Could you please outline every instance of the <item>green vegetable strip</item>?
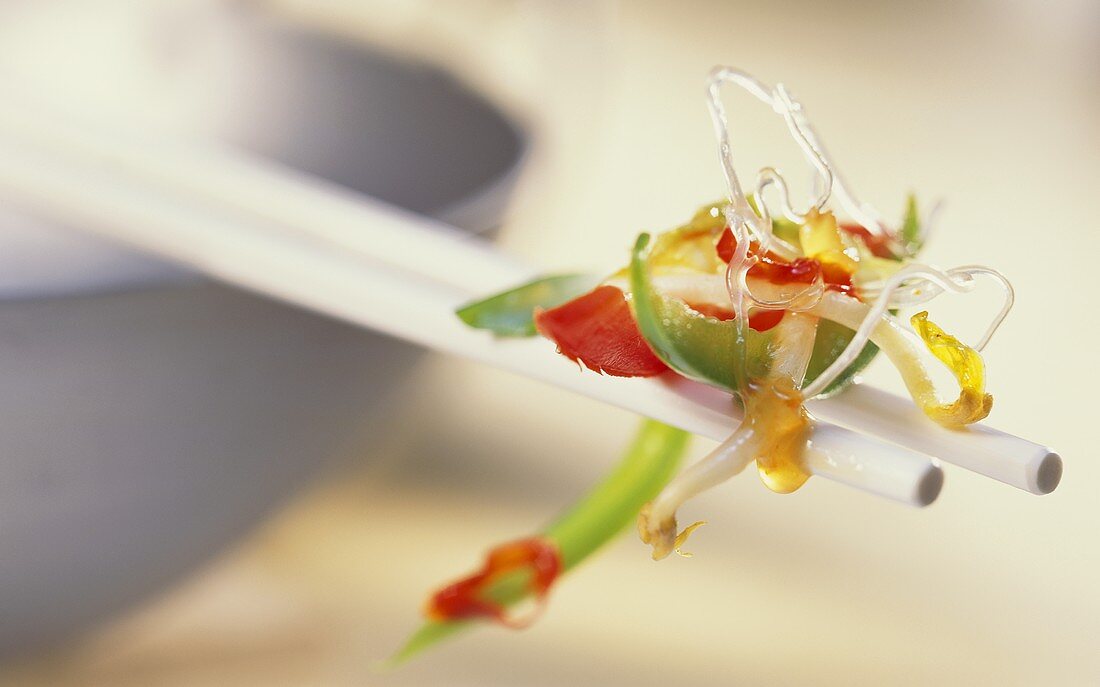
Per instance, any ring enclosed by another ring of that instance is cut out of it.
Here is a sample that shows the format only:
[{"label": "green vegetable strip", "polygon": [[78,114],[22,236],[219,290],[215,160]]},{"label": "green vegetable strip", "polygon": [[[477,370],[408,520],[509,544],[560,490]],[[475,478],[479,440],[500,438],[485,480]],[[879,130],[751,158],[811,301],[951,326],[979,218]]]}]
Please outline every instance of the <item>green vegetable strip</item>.
[{"label": "green vegetable strip", "polygon": [[[569,571],[634,522],[642,506],[654,498],[678,470],[688,443],[689,433],[652,420],[645,420],[620,464],[586,496],[546,528],[541,534],[556,544],[563,558],[563,572]],[[428,621],[386,663],[387,667],[396,667],[423,651],[463,630],[483,623],[476,621]],[[487,592],[487,596],[506,605],[517,603],[527,596],[526,575],[521,572],[500,578]]]},{"label": "green vegetable strip", "polygon": [[562,555],[564,570],[568,571],[586,558],[624,529],[634,523],[642,506],[654,498],[676,473],[691,436],[686,432],[652,420],[644,420],[624,458],[610,475],[585,497],[545,529],[544,535],[556,543]]},{"label": "green vegetable strip", "polygon": [[568,274],[544,277],[485,299],[473,302],[458,309],[456,313],[466,324],[474,328],[488,330],[499,336],[510,337],[525,337],[537,334],[532,314],[535,308],[551,308],[566,302],[594,288],[601,281],[595,276],[579,274]]},{"label": "green vegetable strip", "polygon": [[[821,319],[819,322],[814,346],[805,377],[804,385],[808,385],[822,373],[844,350],[856,332],[831,320]],[[868,342],[853,362],[815,398],[828,398],[845,389],[864,368],[872,361],[880,350],[874,343]]]},{"label": "green vegetable strip", "polygon": [[905,247],[911,255],[915,255],[921,247],[921,227],[916,198],[914,195],[910,195],[907,200],[906,211],[901,230],[901,240]]}]

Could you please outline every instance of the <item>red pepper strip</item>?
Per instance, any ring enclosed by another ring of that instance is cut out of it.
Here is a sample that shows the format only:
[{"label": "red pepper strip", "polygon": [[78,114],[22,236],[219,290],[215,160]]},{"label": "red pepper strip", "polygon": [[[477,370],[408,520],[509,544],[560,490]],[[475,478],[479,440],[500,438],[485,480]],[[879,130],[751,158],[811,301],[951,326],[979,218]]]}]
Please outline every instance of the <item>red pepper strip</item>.
[{"label": "red pepper strip", "polygon": [[750,328],[759,332],[764,332],[778,325],[785,315],[786,311],[782,310],[763,310],[749,315],[749,324]]},{"label": "red pepper strip", "polygon": [[702,303],[698,304],[688,303],[688,307],[697,312],[705,316],[722,321],[729,321],[734,319],[736,315],[732,309],[723,307],[709,303]]},{"label": "red pepper strip", "polygon": [[539,332],[556,343],[560,352],[571,359],[582,363],[591,370],[614,376],[645,377],[660,374],[669,368],[651,351],[639,331],[632,312],[623,292],[614,286],[603,285],[586,294],[555,308],[535,311],[534,320]]},{"label": "red pepper strip", "polygon": [[895,260],[900,259],[891,250],[888,244],[888,237],[878,234],[873,234],[860,224],[840,224],[839,228],[849,234],[859,237],[874,256],[887,259]]},{"label": "red pepper strip", "polygon": [[716,250],[719,257],[724,263],[728,264],[733,258],[736,249],[737,243],[731,230],[728,226],[720,236],[716,246]]},{"label": "red pepper strip", "polygon": [[[825,283],[826,288],[848,294],[853,291],[850,274],[830,266],[823,266],[819,261],[809,258],[801,257],[791,262],[784,261],[769,250],[748,272],[750,277],[764,279],[774,284],[804,283],[812,284],[820,275]],[[716,247],[719,258],[728,263],[732,258],[737,245],[731,230],[727,228],[720,237]]]},{"label": "red pepper strip", "polygon": [[[737,245],[732,231],[727,227],[720,236],[716,246],[717,254],[722,261],[728,264],[732,259]],[[766,258],[774,260],[781,260],[781,258],[772,251],[768,251],[765,255]],[[750,240],[750,254],[756,254],[756,242]]]},{"label": "red pepper strip", "polygon": [[487,618],[516,629],[524,627],[534,620],[536,614],[520,619],[508,615],[502,605],[482,596],[484,589],[505,574],[527,569],[532,572],[527,588],[540,604],[544,603],[550,588],[562,571],[562,561],[557,546],[545,538],[534,537],[504,544],[492,549],[487,555],[485,563],[479,571],[440,590],[431,597],[426,608],[426,613],[430,619],[439,621]]},{"label": "red pepper strip", "polygon": [[[786,311],[780,310],[761,310],[749,315],[749,327],[757,331],[763,332],[775,327],[782,319]],[[709,303],[697,304],[688,303],[688,307],[705,316],[722,321],[732,321],[736,316],[732,309],[726,308]]]},{"label": "red pepper strip", "polygon": [[765,256],[759,259],[749,270],[750,277],[766,280],[774,284],[787,284],[792,283],[813,284],[822,274],[822,266],[818,261],[810,258],[800,257],[791,262],[787,262],[771,259]]}]

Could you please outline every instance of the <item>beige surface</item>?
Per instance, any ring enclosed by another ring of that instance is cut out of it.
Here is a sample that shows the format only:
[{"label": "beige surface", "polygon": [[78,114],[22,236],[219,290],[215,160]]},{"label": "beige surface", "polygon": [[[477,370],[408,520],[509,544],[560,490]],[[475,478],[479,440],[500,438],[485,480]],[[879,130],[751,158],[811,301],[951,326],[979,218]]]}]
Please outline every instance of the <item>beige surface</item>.
[{"label": "beige surface", "polygon": [[[364,449],[361,468],[305,495],[243,545],[137,612],[67,648],[11,668],[1,681],[14,685],[709,684],[1100,684],[1099,510],[1093,490],[1100,472],[1092,447],[1096,317],[1086,298],[1097,252],[1095,200],[1100,171],[1100,19],[1094,3],[935,3],[847,3],[839,15],[807,2],[727,10],[722,3],[466,3],[295,3],[356,34],[446,59],[476,81],[491,85],[540,129],[541,136],[502,242],[510,249],[546,266],[599,267],[620,262],[635,231],[673,224],[722,190],[700,86],[703,74],[716,62],[732,63],[793,87],[862,196],[896,213],[907,190],[949,199],[928,259],[942,263],[988,262],[1011,276],[1019,288],[1018,307],[986,355],[997,403],[991,423],[1057,447],[1067,459],[1066,478],[1057,493],[1040,499],[950,468],[943,497],[931,509],[913,511],[818,481],[791,497],[772,496],[749,474],[693,503],[685,514],[712,522],[693,539],[695,558],[652,564],[640,543],[625,538],[561,586],[545,619],[522,637],[491,629],[444,648],[396,675],[379,677],[370,670],[414,624],[424,590],[471,565],[485,544],[529,531],[596,478],[624,444],[634,420],[618,411],[471,365],[433,357],[409,379],[392,414],[393,431]],[[757,112],[745,117],[755,134],[739,139],[748,168],[796,159],[779,126]],[[974,327],[957,301],[935,306],[945,322]],[[896,390],[891,369],[879,363],[870,379]]]}]

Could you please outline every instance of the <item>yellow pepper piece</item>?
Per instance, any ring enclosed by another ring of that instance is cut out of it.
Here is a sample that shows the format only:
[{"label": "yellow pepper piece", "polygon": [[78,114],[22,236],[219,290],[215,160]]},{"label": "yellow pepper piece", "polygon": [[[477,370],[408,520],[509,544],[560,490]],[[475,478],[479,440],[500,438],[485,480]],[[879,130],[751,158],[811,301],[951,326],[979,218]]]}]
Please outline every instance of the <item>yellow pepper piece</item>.
[{"label": "yellow pepper piece", "polygon": [[[727,267],[717,254],[716,243],[727,225],[723,209],[726,203],[713,203],[701,207],[689,222],[657,236],[650,251],[648,266],[661,276],[682,274],[691,275],[699,274],[710,275],[723,275]],[[606,277],[604,281],[629,291],[630,266],[628,265]],[[621,287],[619,283],[626,281]]]},{"label": "yellow pepper piece", "polygon": [[682,272],[710,274],[721,274],[726,267],[716,253],[715,243],[726,226],[726,219],[722,212],[723,204],[711,204],[701,208],[688,223],[672,231],[661,234],[656,239],[650,253],[649,263],[651,267],[664,272]]},{"label": "yellow pepper piece", "polygon": [[960,394],[957,400],[949,404],[940,404],[931,393],[926,397],[918,399],[924,412],[939,424],[951,427],[964,426],[981,420],[989,415],[994,397],[984,392],[984,364],[979,354],[929,320],[927,310],[911,316],[911,324],[924,341],[930,352],[952,372],[960,387]]},{"label": "yellow pepper piece", "polygon": [[719,230],[724,229],[726,225],[726,219],[724,214],[725,202],[716,202],[701,207],[693,216],[687,226],[693,229],[708,231]]},{"label": "yellow pepper piece", "polygon": [[854,249],[849,249],[843,242],[835,216],[830,212],[821,213],[812,210],[807,216],[806,221],[800,228],[799,237],[803,253],[807,256],[817,260],[824,266],[839,270],[850,276],[856,273],[859,266]]}]

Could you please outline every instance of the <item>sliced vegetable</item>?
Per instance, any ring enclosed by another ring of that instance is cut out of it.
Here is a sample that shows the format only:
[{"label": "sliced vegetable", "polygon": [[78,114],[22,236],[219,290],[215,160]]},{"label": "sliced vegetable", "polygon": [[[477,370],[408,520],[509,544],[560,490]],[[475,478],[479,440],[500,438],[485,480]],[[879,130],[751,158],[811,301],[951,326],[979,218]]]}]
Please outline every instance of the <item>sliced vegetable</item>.
[{"label": "sliced vegetable", "polygon": [[802,248],[806,256],[820,263],[822,271],[834,281],[841,279],[850,282],[851,276],[859,269],[858,261],[847,253],[856,250],[847,248],[842,240],[840,231],[835,216],[830,212],[820,213],[812,210],[806,218],[806,223],[801,226],[799,235]]},{"label": "sliced vegetable", "polygon": [[799,237],[800,225],[784,218],[775,218],[772,222],[772,229],[774,236],[793,246],[799,246]]},{"label": "sliced vegetable", "polygon": [[824,270],[837,270],[851,277],[859,267],[859,263],[846,252],[847,248],[840,237],[840,231],[836,222],[836,216],[831,212],[819,212],[815,210],[806,215],[806,222],[799,231],[799,238],[802,243],[802,250],[805,254],[821,264]]},{"label": "sliced vegetable", "polygon": [[477,619],[490,619],[519,630],[535,618],[532,614],[521,620],[508,614],[502,604],[484,594],[501,577],[520,571],[527,573],[526,594],[534,597],[542,604],[561,571],[562,566],[561,555],[556,545],[545,537],[533,537],[497,546],[488,553],[485,563],[479,571],[445,587],[431,597],[425,613],[431,620],[446,621]]},{"label": "sliced vegetable", "polygon": [[[749,315],[749,327],[758,332],[765,332],[778,325],[785,315],[785,311],[779,310],[759,310]],[[704,316],[721,321],[728,321],[735,319],[735,314],[731,308],[714,305],[710,303],[686,303],[690,309]]]},{"label": "sliced vegetable", "polygon": [[[639,329],[650,346],[667,365],[685,376],[735,392],[740,389],[741,373],[736,362],[740,359],[739,348],[747,345],[750,353],[747,359],[749,377],[762,378],[770,367],[774,343],[769,334],[770,328],[779,322],[776,314],[762,312],[758,316],[775,318],[774,322],[758,321],[752,316],[746,342],[739,342],[734,322],[709,317],[676,299],[663,296],[656,291],[646,259],[649,239],[647,234],[642,234],[636,243],[631,268],[631,284],[634,296],[632,302]],[[818,327],[813,353],[807,370],[806,384],[819,376],[843,350],[854,335],[853,330],[828,320],[822,320]],[[857,359],[823,393],[829,397],[845,388],[879,351],[874,344],[867,344]]]},{"label": "sliced vegetable", "polygon": [[533,318],[534,308],[552,308],[588,291],[599,283],[600,279],[592,275],[576,274],[565,274],[545,277],[487,298],[470,303],[457,310],[456,314],[469,326],[490,331],[498,336],[511,337],[527,337],[537,334]]},{"label": "sliced vegetable", "polygon": [[[852,273],[848,272],[832,263],[822,263],[818,259],[802,257],[787,261],[770,252],[762,256],[757,256],[757,262],[748,270],[748,277],[766,280],[774,284],[790,284],[794,283],[811,284],[821,278],[827,287],[844,293],[852,293]],[[715,252],[726,265],[732,258],[736,249],[736,243],[732,231],[727,228],[718,239]],[[756,251],[756,244],[753,242],[751,250]]]},{"label": "sliced vegetable", "polygon": [[[715,247],[716,253],[720,260],[723,267],[731,261],[737,247],[737,243],[734,237],[732,230],[727,227],[721,233],[717,240]],[[783,260],[777,255],[769,251],[764,254],[761,258],[763,260],[777,263]],[[754,241],[750,241],[750,253],[758,254],[758,244]],[[795,245],[797,245],[797,233],[794,238],[796,238]]]},{"label": "sliced vegetable", "polygon": [[927,311],[923,311],[912,316],[911,323],[932,354],[944,364],[956,378],[960,388],[958,399],[949,404],[942,404],[930,393],[915,399],[929,417],[943,425],[951,427],[965,426],[981,420],[989,415],[994,398],[985,392],[983,360],[976,351],[945,331],[929,320]]},{"label": "sliced vegetable", "polygon": [[[630,269],[633,306],[638,328],[650,347],[664,363],[685,376],[736,392],[740,389],[743,376],[762,377],[771,365],[771,334],[748,329],[744,340],[740,339],[734,322],[710,318],[692,309],[682,301],[659,294],[653,284],[648,259],[649,234],[641,234],[635,245]],[[735,361],[742,359],[739,350],[746,350],[747,369],[742,371]]]},{"label": "sliced vegetable", "polygon": [[640,334],[623,291],[614,286],[602,285],[588,293],[550,310],[535,310],[534,319],[538,331],[556,343],[561,353],[595,371],[615,376],[652,376],[665,371],[667,367],[651,350]]},{"label": "sliced vegetable", "polygon": [[[546,528],[538,538],[553,545],[560,556],[562,573],[567,572],[586,559],[634,522],[642,506],[656,496],[678,470],[688,445],[689,433],[651,420],[645,420],[619,465],[585,497]],[[464,630],[478,626],[482,622],[468,620],[428,620],[387,663],[387,667],[395,667],[434,645]],[[496,577],[480,593],[494,604],[510,607],[530,596],[532,570],[519,570]]]},{"label": "sliced vegetable", "polygon": [[664,272],[684,271],[703,274],[716,273],[724,268],[715,251],[715,237],[719,235],[725,224],[725,218],[721,214],[716,218],[709,216],[707,208],[703,208],[691,222],[674,230],[659,234],[654,241],[651,266]]},{"label": "sliced vegetable", "polygon": [[864,245],[871,255],[880,259],[897,262],[902,258],[895,254],[890,246],[890,238],[882,234],[873,234],[861,225],[853,223],[844,223],[839,225],[840,229],[850,236],[858,238]]},{"label": "sliced vegetable", "polygon": [[915,195],[908,195],[905,215],[902,225],[900,235],[901,240],[910,255],[916,255],[922,247],[923,239],[923,231],[920,220],[917,203]]},{"label": "sliced vegetable", "polygon": [[[821,319],[818,324],[817,333],[811,358],[806,371],[804,387],[815,380],[844,350],[855,334],[853,330],[831,320]],[[856,377],[874,358],[880,350],[874,343],[868,342],[854,361],[815,398],[828,398],[838,393],[854,382]]]}]

